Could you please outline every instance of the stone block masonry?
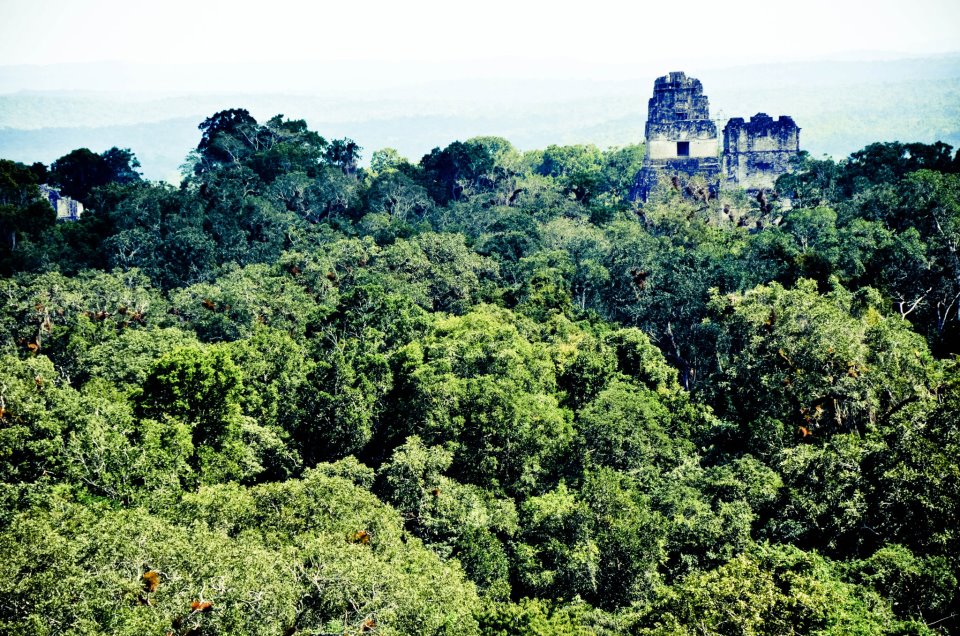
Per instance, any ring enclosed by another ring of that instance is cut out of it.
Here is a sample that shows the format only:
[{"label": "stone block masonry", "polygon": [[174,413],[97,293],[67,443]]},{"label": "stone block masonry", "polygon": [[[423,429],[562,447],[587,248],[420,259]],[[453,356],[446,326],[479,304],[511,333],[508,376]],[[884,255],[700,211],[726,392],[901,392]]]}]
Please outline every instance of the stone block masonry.
[{"label": "stone block masonry", "polygon": [[730,119],[723,131],[723,187],[741,187],[749,191],[772,190],[778,177],[790,171],[792,167],[791,161],[799,152],[799,129],[791,117],[783,115],[775,120],[764,113],[759,113],[748,121],[738,118]]},{"label": "stone block masonry", "polygon": [[44,184],[39,186],[41,193],[50,203],[56,212],[58,221],[63,220],[76,221],[81,217],[84,211],[84,207],[82,203],[60,194],[58,190],[50,186]]},{"label": "stone block masonry", "polygon": [[655,80],[653,95],[648,102],[648,117],[645,130],[646,152],[642,167],[636,177],[632,193],[633,198],[645,200],[661,180],[682,184],[693,177],[702,177],[707,183],[711,194],[715,196],[720,189],[741,187],[754,192],[772,189],[777,177],[790,171],[792,158],[799,152],[799,129],[790,117],[782,116],[775,120],[760,112],[746,123],[742,118],[731,118],[724,129],[723,152],[721,156],[716,123],[710,118],[709,103],[700,81],[681,72],[672,72]]},{"label": "stone block masonry", "polygon": [[720,166],[717,154],[718,136],[715,123],[710,119],[708,99],[699,80],[687,76],[682,72],[673,72],[656,80],[654,86],[654,93],[648,104],[648,117],[645,130],[646,150],[643,166],[637,176],[634,187],[634,197],[646,200],[650,193],[657,185],[661,176],[687,178],[697,175],[704,177],[714,189],[719,180]]}]

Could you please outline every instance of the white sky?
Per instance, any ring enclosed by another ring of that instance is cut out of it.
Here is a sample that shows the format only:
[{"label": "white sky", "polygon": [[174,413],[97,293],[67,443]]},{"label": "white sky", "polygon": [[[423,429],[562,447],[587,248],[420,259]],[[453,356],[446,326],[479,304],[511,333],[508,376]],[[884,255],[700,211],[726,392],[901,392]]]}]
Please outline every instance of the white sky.
[{"label": "white sky", "polygon": [[370,60],[452,62],[490,59],[540,61],[551,67],[573,61],[583,65],[642,64],[657,67],[695,60],[699,65],[853,57],[874,58],[883,53],[914,55],[960,51],[960,0],[741,0],[664,0],[646,1],[577,0],[353,0],[296,2],[288,0],[0,0],[0,65],[106,61],[141,63],[244,62]]}]

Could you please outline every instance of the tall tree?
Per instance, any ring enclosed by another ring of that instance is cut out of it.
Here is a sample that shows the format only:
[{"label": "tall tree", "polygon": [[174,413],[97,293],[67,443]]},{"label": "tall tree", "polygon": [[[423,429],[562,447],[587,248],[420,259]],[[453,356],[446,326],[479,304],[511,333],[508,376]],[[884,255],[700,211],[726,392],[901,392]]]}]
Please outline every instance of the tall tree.
[{"label": "tall tree", "polygon": [[140,181],[141,175],[137,170],[141,165],[131,150],[114,147],[100,154],[95,153],[86,148],[77,149],[51,163],[50,172],[50,179],[56,185],[60,186],[62,194],[81,201],[88,205],[91,189],[113,183],[125,184]]}]

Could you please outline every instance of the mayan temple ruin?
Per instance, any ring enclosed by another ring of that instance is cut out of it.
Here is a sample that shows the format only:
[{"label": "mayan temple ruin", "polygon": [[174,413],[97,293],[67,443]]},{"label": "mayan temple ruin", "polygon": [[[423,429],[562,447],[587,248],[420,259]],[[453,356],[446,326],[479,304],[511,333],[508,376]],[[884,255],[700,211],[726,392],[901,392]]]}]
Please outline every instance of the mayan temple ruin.
[{"label": "mayan temple ruin", "polygon": [[738,117],[729,120],[723,131],[722,187],[740,187],[749,191],[772,190],[777,177],[790,171],[792,158],[799,152],[799,129],[791,117],[783,115],[775,119],[764,113],[758,113],[748,121]]},{"label": "mayan temple ruin", "polygon": [[799,153],[799,128],[790,116],[781,116],[775,120],[764,113],[758,113],[748,121],[738,117],[730,119],[723,129],[723,142],[721,154],[716,122],[710,116],[708,99],[700,81],[681,72],[672,72],[655,80],[653,95],[650,99],[645,132],[646,153],[642,167],[636,178],[633,190],[633,197],[645,200],[660,182],[676,186],[694,177],[702,177],[714,197],[720,189],[742,188],[754,193],[773,189],[776,179],[791,170],[791,159]]},{"label": "mayan temple ruin", "polygon": [[40,192],[49,202],[51,206],[55,210],[58,220],[76,221],[81,217],[84,211],[84,207],[82,203],[71,198],[61,195],[57,189],[45,184],[39,186]]}]

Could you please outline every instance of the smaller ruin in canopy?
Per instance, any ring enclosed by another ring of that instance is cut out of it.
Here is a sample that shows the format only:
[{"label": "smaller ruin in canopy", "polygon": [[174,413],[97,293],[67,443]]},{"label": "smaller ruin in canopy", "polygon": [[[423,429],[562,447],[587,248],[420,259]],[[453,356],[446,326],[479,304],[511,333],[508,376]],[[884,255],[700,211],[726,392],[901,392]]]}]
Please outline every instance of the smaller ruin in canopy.
[{"label": "smaller ruin in canopy", "polygon": [[64,196],[60,194],[59,190],[48,185],[44,184],[39,186],[41,194],[47,199],[56,212],[57,220],[61,220],[76,221],[81,217],[84,211],[83,204],[69,197]]},{"label": "smaller ruin in canopy", "polygon": [[731,118],[723,130],[723,187],[739,187],[753,191],[773,189],[777,178],[791,170],[791,161],[799,152],[799,129],[791,117],[782,115],[775,120],[764,113],[759,113],[746,122],[741,118]]}]

